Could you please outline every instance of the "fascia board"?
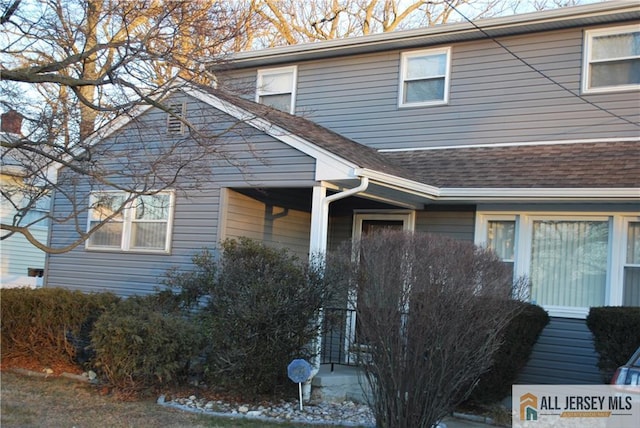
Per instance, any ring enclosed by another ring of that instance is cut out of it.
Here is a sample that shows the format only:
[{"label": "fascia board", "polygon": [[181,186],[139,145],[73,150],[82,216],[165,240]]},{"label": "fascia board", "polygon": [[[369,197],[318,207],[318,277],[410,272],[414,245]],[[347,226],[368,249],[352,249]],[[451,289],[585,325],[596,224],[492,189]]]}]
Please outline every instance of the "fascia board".
[{"label": "fascia board", "polygon": [[436,187],[400,177],[385,173],[365,168],[361,168],[354,171],[355,175],[358,176],[368,177],[370,179],[387,187],[391,187],[400,190],[432,199],[437,199],[440,195],[441,190]]},{"label": "fascia board", "polygon": [[640,202],[640,188],[442,188],[440,195],[442,199],[453,200],[524,200],[628,200]]},{"label": "fascia board", "polygon": [[[471,38],[484,37],[473,25],[467,22],[458,22],[423,28],[387,33],[380,33],[357,37],[324,41],[320,43],[309,43],[236,53],[225,58],[222,68],[243,68],[275,63],[325,57],[385,50],[389,48],[402,49],[412,45],[417,40],[427,41],[431,38],[440,37],[442,43],[462,40]],[[630,0],[613,1],[570,7],[483,19],[476,22],[484,31],[493,35],[504,35],[512,33],[542,31],[547,24],[556,23],[558,28],[567,28],[578,25],[582,25],[580,20],[587,20],[593,17],[615,16],[625,13],[636,17],[639,9],[636,1]],[[206,66],[215,70],[217,63],[212,63]],[[448,41],[442,37],[449,37],[452,41]]]},{"label": "fascia board", "polygon": [[599,200],[640,201],[640,188],[440,188],[376,171],[365,169],[358,169],[354,171],[355,175],[367,177],[380,184],[433,200],[464,201],[486,201],[529,200],[533,201],[566,200]]},{"label": "fascia board", "polygon": [[214,95],[203,92],[193,88],[182,88],[187,94],[255,128],[305,154],[316,160],[316,180],[336,180],[355,177],[354,172],[357,165],[342,158],[272,123]]},{"label": "fascia board", "polygon": [[443,150],[450,150],[474,148],[495,148],[514,147],[537,146],[560,145],[582,144],[601,143],[636,142],[640,142],[640,137],[614,137],[610,138],[585,139],[563,140],[536,141],[522,142],[493,143],[452,145],[440,146],[431,146],[408,148],[379,149],[378,152],[383,153],[428,151]]}]

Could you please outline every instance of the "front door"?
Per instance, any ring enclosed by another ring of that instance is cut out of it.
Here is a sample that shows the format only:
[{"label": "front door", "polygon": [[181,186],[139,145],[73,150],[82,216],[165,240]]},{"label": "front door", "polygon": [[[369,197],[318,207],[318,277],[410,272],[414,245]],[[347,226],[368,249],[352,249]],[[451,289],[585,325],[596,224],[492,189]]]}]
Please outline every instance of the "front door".
[{"label": "front door", "polygon": [[[353,241],[356,242],[363,236],[368,234],[386,230],[401,230],[410,231],[414,230],[415,220],[414,212],[409,211],[369,212],[364,211],[354,213]],[[349,298],[349,307],[347,319],[346,345],[348,349],[347,354],[351,362],[357,361],[362,358],[362,354],[357,355],[367,349],[365,344],[359,342],[357,335],[357,320],[355,312],[356,307],[363,304],[353,290]]]}]

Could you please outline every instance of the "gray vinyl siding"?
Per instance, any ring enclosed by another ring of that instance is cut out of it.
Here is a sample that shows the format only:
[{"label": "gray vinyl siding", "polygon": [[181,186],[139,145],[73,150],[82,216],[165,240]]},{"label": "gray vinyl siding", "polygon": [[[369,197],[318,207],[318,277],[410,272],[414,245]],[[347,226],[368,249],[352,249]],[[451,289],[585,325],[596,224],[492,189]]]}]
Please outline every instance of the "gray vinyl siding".
[{"label": "gray vinyl siding", "polygon": [[[233,129],[216,141],[225,159],[218,157],[206,161],[205,166],[210,172],[201,179],[199,188],[188,187],[195,178],[191,171],[185,171],[178,176],[178,187],[185,186],[175,192],[175,207],[171,241],[170,254],[156,254],[88,249],[82,244],[67,253],[49,255],[45,287],[63,287],[88,292],[111,291],[123,296],[149,293],[162,284],[167,268],[189,269],[193,255],[205,248],[215,248],[218,244],[220,236],[221,188],[230,186],[247,187],[251,186],[274,187],[311,187],[315,182],[315,160],[275,139],[246,125],[238,124],[232,119],[193,99],[182,97],[187,102],[188,118],[193,122],[201,125],[203,131],[217,134],[233,125]],[[140,120],[110,137],[106,142],[125,149],[142,145],[147,148],[166,140],[166,113],[153,109],[143,115]],[[78,237],[73,222],[54,224],[51,233],[51,246],[58,247],[70,244]],[[80,203],[86,205],[91,187],[81,180],[81,184],[67,189],[71,194],[75,193]],[[73,208],[58,192],[54,196],[54,212],[61,214]],[[85,228],[87,224],[86,212],[78,217],[79,228]],[[193,146],[186,145],[185,149],[198,150]],[[123,162],[116,156],[114,162]],[[67,179],[63,171],[61,180]]]},{"label": "gray vinyl siding", "polygon": [[[475,221],[475,211],[473,206],[467,207],[452,207],[444,206],[442,207],[430,207],[425,210],[416,211],[415,216],[415,231],[420,232],[429,233],[447,236],[458,240],[473,241],[474,237]],[[331,216],[329,223],[329,237],[328,248],[335,249],[343,242],[352,239],[353,215],[347,215],[341,214]]]},{"label": "gray vinyl siding", "polygon": [[475,220],[475,211],[473,207],[465,208],[455,208],[449,207],[443,208],[439,208],[416,212],[416,231],[448,236],[448,237],[460,240],[473,242],[474,238]]},{"label": "gray vinyl siding", "polygon": [[309,252],[309,243],[311,216],[309,212],[291,209],[276,205],[269,205],[241,194],[232,190],[227,190],[226,223],[224,238],[235,238],[246,237],[289,250],[303,259],[307,259]]},{"label": "gray vinyl siding", "polygon": [[599,384],[603,382],[597,367],[598,357],[594,349],[592,335],[583,319],[551,318],[550,322],[544,330],[534,348],[530,359],[518,379],[518,384]]},{"label": "gray vinyl siding", "polygon": [[[501,42],[521,58],[569,90],[572,94],[531,69],[489,39],[452,44],[450,99],[448,105],[405,108],[398,107],[400,51],[333,58],[299,63],[296,106],[297,113],[361,143],[381,149],[411,148],[440,146],[622,137],[637,137],[637,128],[589,104],[585,100],[633,121],[639,121],[638,91],[583,95],[584,100],[579,98],[582,73],[583,28],[501,38]],[[228,75],[228,86],[240,81],[245,88],[256,79],[256,69],[239,71]]]},{"label": "gray vinyl siding", "polygon": [[333,251],[338,250],[344,242],[351,241],[352,237],[353,221],[353,215],[346,215],[343,214],[339,215],[334,215],[329,218],[328,231],[328,237],[327,248]]}]

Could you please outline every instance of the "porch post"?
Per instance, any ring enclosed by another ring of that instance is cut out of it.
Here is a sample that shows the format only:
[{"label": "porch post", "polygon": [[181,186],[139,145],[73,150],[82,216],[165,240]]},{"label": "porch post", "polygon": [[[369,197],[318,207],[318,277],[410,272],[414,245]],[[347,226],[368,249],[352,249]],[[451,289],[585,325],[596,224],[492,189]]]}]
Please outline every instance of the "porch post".
[{"label": "porch post", "polygon": [[310,246],[309,250],[311,258],[315,255],[326,253],[328,230],[328,204],[325,203],[326,191],[326,187],[322,185],[313,187],[311,216],[310,239]]},{"label": "porch post", "polygon": [[[364,192],[368,188],[369,180],[367,177],[360,177],[360,185],[326,197],[326,187],[321,184],[313,187],[310,240],[310,258],[320,255],[326,254],[328,233],[329,205],[331,202]],[[310,378],[303,386],[303,397],[305,401],[309,401],[311,394],[311,381],[319,371],[321,362],[322,340],[322,335],[323,311],[321,310],[318,321],[318,334],[313,344],[316,356],[312,362],[312,370]]]},{"label": "porch post", "polygon": [[[309,258],[313,263],[313,258],[326,253],[328,230],[328,205],[326,202],[326,187],[322,185],[313,186],[311,216]],[[319,370],[321,361],[322,341],[322,324],[323,314],[321,313],[318,320],[319,324],[317,337],[312,344],[315,354],[311,363],[312,367],[310,378],[303,384],[303,400],[308,401],[311,396],[311,384],[312,380],[317,374]]]}]

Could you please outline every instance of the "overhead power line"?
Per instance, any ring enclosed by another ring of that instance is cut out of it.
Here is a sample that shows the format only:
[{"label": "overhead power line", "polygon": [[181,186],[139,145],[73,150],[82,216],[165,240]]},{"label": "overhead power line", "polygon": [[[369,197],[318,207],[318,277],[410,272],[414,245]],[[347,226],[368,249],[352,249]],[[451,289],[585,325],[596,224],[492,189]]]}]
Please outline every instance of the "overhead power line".
[{"label": "overhead power line", "polygon": [[608,109],[597,104],[583,97],[579,94],[554,79],[528,62],[510,49],[478,25],[471,19],[454,6],[450,0],[445,0],[445,2],[465,20],[489,39],[491,40],[520,62],[532,70],[570,94],[587,104],[609,115],[632,125],[640,127],[640,122],[635,122],[617,114]]}]

